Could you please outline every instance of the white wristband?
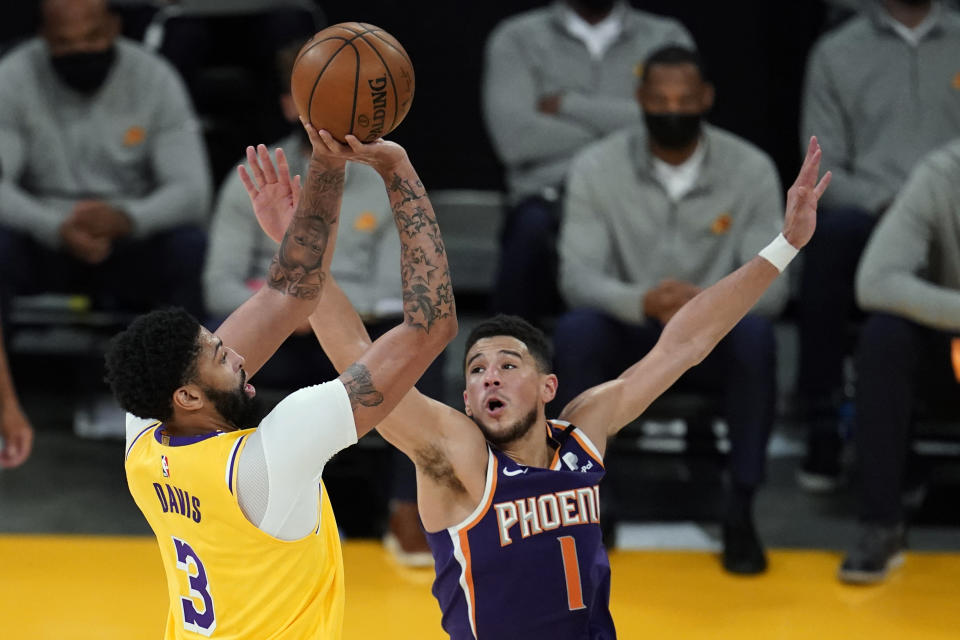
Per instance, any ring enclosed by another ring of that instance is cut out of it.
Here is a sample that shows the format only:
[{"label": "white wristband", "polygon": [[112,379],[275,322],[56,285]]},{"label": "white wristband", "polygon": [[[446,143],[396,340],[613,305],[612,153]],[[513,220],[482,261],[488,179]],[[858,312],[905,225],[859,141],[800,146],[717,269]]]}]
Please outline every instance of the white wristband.
[{"label": "white wristband", "polygon": [[791,245],[781,232],[773,241],[760,251],[758,255],[768,261],[782,273],[791,260],[798,254],[799,250]]}]

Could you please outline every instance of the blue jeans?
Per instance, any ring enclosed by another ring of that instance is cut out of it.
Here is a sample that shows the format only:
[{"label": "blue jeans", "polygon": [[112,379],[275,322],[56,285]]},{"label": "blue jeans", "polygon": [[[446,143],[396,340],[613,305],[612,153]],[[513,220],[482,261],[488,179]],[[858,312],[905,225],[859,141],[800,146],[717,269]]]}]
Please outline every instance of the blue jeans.
[{"label": "blue jeans", "polygon": [[[704,360],[684,374],[676,383],[676,387],[693,391],[720,392],[723,396],[723,416],[729,425],[731,447],[729,461],[731,477],[735,485],[747,488],[757,487],[765,476],[766,449],[773,423],[776,395],[776,350],[772,323],[769,319],[749,315],[742,319]],[[637,325],[623,323],[600,311],[580,308],[560,317],[554,335],[555,353],[555,371],[560,381],[556,405],[559,409],[584,390],[616,377],[651,350],[660,336],[663,327],[653,322]]]}]

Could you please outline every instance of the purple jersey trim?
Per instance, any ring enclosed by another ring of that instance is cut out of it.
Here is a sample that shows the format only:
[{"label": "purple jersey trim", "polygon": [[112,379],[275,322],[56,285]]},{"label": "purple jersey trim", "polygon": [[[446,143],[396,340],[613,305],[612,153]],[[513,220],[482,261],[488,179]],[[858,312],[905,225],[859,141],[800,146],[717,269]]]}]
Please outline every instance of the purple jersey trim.
[{"label": "purple jersey trim", "polygon": [[203,434],[187,436],[166,436],[166,443],[164,440],[164,436],[161,432],[161,428],[158,427],[154,433],[155,439],[158,443],[176,447],[190,445],[221,434],[223,432],[217,431]]},{"label": "purple jersey trim", "polygon": [[135,443],[148,431],[153,428],[158,426],[161,422],[154,422],[143,429],[131,442],[125,454],[125,459],[127,458]]},{"label": "purple jersey trim", "polygon": [[238,452],[241,444],[247,436],[246,434],[237,439],[237,442],[235,443],[229,456],[229,461],[226,472],[226,477],[228,488],[233,495],[233,484],[234,470]]}]

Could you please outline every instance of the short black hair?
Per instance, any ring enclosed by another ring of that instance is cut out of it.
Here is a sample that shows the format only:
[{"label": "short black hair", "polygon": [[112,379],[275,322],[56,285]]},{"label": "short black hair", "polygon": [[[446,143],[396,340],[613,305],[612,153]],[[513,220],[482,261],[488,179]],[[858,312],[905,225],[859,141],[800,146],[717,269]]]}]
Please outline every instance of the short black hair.
[{"label": "short black hair", "polygon": [[509,336],[520,340],[527,348],[536,362],[539,370],[544,373],[551,373],[553,356],[552,350],[549,341],[543,332],[520,317],[500,314],[482,322],[471,331],[464,346],[463,366],[465,370],[467,354],[474,344],[480,339],[498,336]]},{"label": "short black hair", "polygon": [[707,81],[707,75],[702,58],[696,50],[680,45],[672,44],[660,48],[652,52],[643,63],[642,82],[647,82],[649,74],[651,68],[658,65],[675,65],[690,64],[694,66],[703,80]]},{"label": "short black hair", "polygon": [[197,359],[201,349],[199,337],[201,324],[183,308],[168,308],[150,312],[135,319],[127,328],[112,339],[106,354],[106,380],[121,407],[135,416],[146,419],[168,420],[173,414],[172,395],[178,387],[194,379],[197,374]]}]

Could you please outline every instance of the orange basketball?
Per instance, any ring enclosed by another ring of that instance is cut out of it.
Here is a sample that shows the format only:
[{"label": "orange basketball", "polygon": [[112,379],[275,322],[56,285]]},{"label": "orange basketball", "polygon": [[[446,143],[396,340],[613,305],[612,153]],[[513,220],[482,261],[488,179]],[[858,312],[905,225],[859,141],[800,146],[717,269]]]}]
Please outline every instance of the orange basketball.
[{"label": "orange basketball", "polygon": [[331,26],[315,34],[300,50],[293,67],[291,82],[291,92],[298,110],[317,129],[325,129],[342,142],[347,134],[352,134],[365,143],[387,134],[399,125],[409,110],[413,97],[415,82],[412,64],[401,44],[387,32],[373,25],[359,22],[347,22]]}]

